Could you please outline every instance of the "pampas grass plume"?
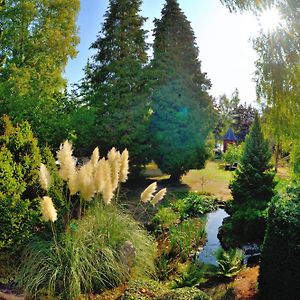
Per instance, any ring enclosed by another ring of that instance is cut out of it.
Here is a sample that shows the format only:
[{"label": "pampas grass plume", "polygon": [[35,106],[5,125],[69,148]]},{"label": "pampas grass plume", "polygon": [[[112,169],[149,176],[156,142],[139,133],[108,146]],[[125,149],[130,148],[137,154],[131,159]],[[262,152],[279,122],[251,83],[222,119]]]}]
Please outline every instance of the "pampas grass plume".
[{"label": "pampas grass plume", "polygon": [[62,144],[60,145],[60,149],[57,153],[57,158],[59,162],[60,166],[59,174],[64,181],[67,181],[70,177],[75,171],[76,167],[76,164],[72,156],[72,152],[73,152],[72,148],[72,144],[67,140]]},{"label": "pampas grass plume", "polygon": [[165,188],[163,189],[162,189],[158,192],[157,193],[153,198],[151,201],[152,205],[154,206],[160,201],[164,198],[167,192],[167,189]]},{"label": "pampas grass plume", "polygon": [[68,182],[67,182],[70,193],[70,195],[74,195],[75,194],[79,191],[78,178],[78,172],[76,169],[70,176]]},{"label": "pampas grass plume", "polygon": [[79,191],[82,196],[84,200],[89,201],[94,195],[96,191],[95,190],[94,180],[93,171],[94,169],[90,161],[88,163],[81,167],[78,173],[77,179]]},{"label": "pampas grass plume", "polygon": [[114,147],[109,151],[108,156],[108,161],[110,165],[111,173],[111,181],[113,192],[118,187],[120,170],[120,152],[116,151],[116,150]]},{"label": "pampas grass plume", "polygon": [[51,177],[49,172],[47,168],[44,164],[42,164],[40,165],[39,176],[39,180],[42,187],[45,191],[48,191],[50,187],[51,183]]},{"label": "pampas grass plume", "polygon": [[109,163],[104,159],[106,158],[102,158],[97,164],[95,168],[94,179],[94,183],[96,192],[102,192],[105,186],[105,185],[107,178],[107,173],[111,174],[110,173]]},{"label": "pampas grass plume", "polygon": [[95,168],[99,160],[100,155],[99,153],[99,149],[100,148],[96,147],[93,152],[90,160],[92,165],[93,165]]},{"label": "pampas grass plume", "polygon": [[105,185],[102,192],[103,200],[105,204],[110,204],[113,197],[114,196],[112,184],[110,180],[107,180],[105,183]]},{"label": "pampas grass plume", "polygon": [[128,180],[129,166],[129,154],[127,149],[125,149],[122,153],[120,159],[120,168],[119,181],[122,182],[126,182],[127,178]]},{"label": "pampas grass plume", "polygon": [[151,200],[153,196],[153,193],[156,191],[157,187],[157,182],[155,182],[151,184],[141,193],[140,200],[145,203]]},{"label": "pampas grass plume", "polygon": [[47,196],[44,196],[40,203],[41,207],[42,216],[43,218],[46,222],[48,221],[55,222],[57,219],[57,212],[55,208],[51,198]]}]

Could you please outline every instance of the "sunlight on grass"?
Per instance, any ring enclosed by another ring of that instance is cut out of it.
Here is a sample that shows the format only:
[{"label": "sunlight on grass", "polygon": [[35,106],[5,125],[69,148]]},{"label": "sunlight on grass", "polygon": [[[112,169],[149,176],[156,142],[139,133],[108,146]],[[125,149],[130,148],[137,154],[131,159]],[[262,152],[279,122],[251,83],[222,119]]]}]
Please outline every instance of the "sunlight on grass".
[{"label": "sunlight on grass", "polygon": [[182,182],[190,186],[191,190],[203,191],[210,192],[220,199],[227,200],[231,198],[230,191],[228,187],[230,181],[234,172],[226,171],[216,162],[209,161],[206,165],[205,169],[199,170],[193,170],[189,171],[186,175],[182,177]]}]

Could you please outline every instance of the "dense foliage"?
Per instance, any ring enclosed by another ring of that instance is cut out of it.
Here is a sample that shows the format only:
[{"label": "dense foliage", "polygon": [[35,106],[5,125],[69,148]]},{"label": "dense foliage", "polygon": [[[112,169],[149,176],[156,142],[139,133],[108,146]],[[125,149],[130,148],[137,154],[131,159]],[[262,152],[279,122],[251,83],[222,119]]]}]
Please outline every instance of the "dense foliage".
[{"label": "dense foliage", "polygon": [[[216,198],[209,194],[202,194],[194,192],[177,192],[175,193],[170,193],[166,199],[164,200],[153,218],[153,223],[155,231],[158,237],[159,245],[157,264],[158,275],[161,280],[165,280],[178,271],[177,268],[179,262],[186,263],[194,256],[200,244],[204,243],[205,237],[205,220],[199,218],[199,217],[218,208],[218,202]],[[192,280],[187,278],[183,275],[181,282],[175,285],[176,287],[184,286],[184,282]],[[197,275],[203,275],[203,270]],[[178,273],[182,273],[181,269]],[[188,277],[191,278],[189,273]],[[198,281],[199,278],[194,281]]]},{"label": "dense foliage", "polygon": [[38,234],[43,226],[40,219],[39,197],[44,194],[38,183],[38,175],[40,164],[46,160],[51,174],[52,179],[55,183],[55,187],[50,189],[49,194],[54,197],[56,205],[62,210],[65,204],[62,195],[62,182],[57,175],[57,170],[54,159],[49,149],[47,148],[41,150],[38,146],[37,140],[34,136],[28,123],[24,122],[14,127],[8,117],[3,117],[1,121],[0,130],[0,209],[1,218],[0,223],[0,259],[2,266],[7,265],[7,271],[4,266],[0,272],[1,280],[6,281],[6,277],[13,267],[18,261],[15,257],[33,234]]},{"label": "dense foliage", "polygon": [[[149,118],[148,95],[148,82],[144,66],[147,62],[147,46],[145,42],[146,32],[142,29],[145,19],[139,15],[142,0],[111,0],[100,32],[97,39],[91,46],[96,52],[86,69],[86,77],[82,89],[87,107],[92,106],[96,111],[95,126],[91,126],[89,135],[92,141],[106,152],[114,146],[121,150],[127,148],[131,155],[131,165],[140,166],[149,160],[149,142],[147,122]],[[79,143],[86,142],[86,136],[79,135]],[[87,144],[85,152],[89,152],[94,145]]]},{"label": "dense foliage", "polygon": [[223,158],[224,162],[233,165],[231,164],[237,163],[240,161],[242,153],[243,147],[243,145],[237,145],[239,146],[232,144],[234,145],[230,144],[227,147],[227,148],[226,152],[222,155],[222,160]]},{"label": "dense foliage", "polygon": [[[40,223],[39,212],[39,198],[43,193],[38,183],[38,175],[40,164],[44,159],[38,144],[37,140],[34,136],[28,123],[24,122],[14,127],[8,118],[4,116],[0,129],[0,162],[1,166],[0,171],[0,199],[1,221],[0,232],[1,230],[0,246],[0,250],[6,250],[18,247],[26,242]],[[61,181],[57,180],[57,189],[53,189],[49,192],[56,197],[56,205],[60,207],[64,206],[61,197]],[[53,173],[57,172],[51,152],[47,149],[44,154],[50,162],[50,169]]]},{"label": "dense foliage", "polygon": [[206,91],[210,88],[210,81],[206,78],[206,74],[201,72],[201,65],[198,59],[198,49],[195,45],[195,36],[190,24],[181,10],[176,0],[168,0],[163,8],[161,19],[156,19],[154,33],[155,38],[153,47],[154,53],[151,68],[157,79],[151,101],[153,112],[151,119],[151,127],[153,158],[163,172],[170,174],[172,179],[177,179],[189,169],[203,167],[207,155],[205,147],[205,140],[214,123],[214,115],[211,98]]},{"label": "dense foliage", "polygon": [[216,128],[214,130],[216,140],[222,140],[222,139],[229,127],[232,127],[237,137],[239,142],[244,141],[246,136],[249,132],[251,126],[254,120],[257,110],[250,105],[245,104],[247,103],[242,104],[237,88],[229,99],[225,94],[221,96],[215,106],[217,110],[218,114],[218,120]]},{"label": "dense foliage", "polygon": [[62,92],[66,85],[66,80],[61,76],[69,58],[76,57],[76,46],[79,40],[77,35],[75,22],[79,8],[79,0],[67,0],[41,1],[27,0],[23,1],[17,0],[1,1],[2,5],[0,17],[1,33],[0,53],[1,61],[0,92],[0,115],[7,114],[17,123],[27,119],[33,127],[34,132],[43,144],[47,142],[56,146],[61,139],[66,137],[69,129],[67,119],[64,113],[66,102],[65,96]]},{"label": "dense foliage", "polygon": [[158,210],[154,217],[154,223],[158,224],[163,228],[169,228],[170,225],[175,224],[179,220],[184,220],[188,218],[201,216],[218,208],[218,199],[214,196],[208,193],[191,192],[189,191],[187,192],[177,192],[169,193],[168,197],[164,200],[162,206]]},{"label": "dense foliage", "polygon": [[300,288],[300,266],[299,259],[300,251],[299,247],[300,243],[300,187],[288,187],[287,190],[276,196],[273,200],[269,210],[268,224],[262,252],[259,282],[259,289],[262,299],[272,299],[276,300],[283,299],[288,299],[295,300],[299,298]]},{"label": "dense foliage", "polygon": [[269,148],[268,143],[264,138],[261,129],[258,117],[257,116],[252,127],[249,135],[246,139],[241,159],[233,179],[230,185],[233,198],[233,204],[230,210],[230,218],[226,219],[222,229],[223,236],[229,240],[235,239],[242,242],[262,242],[266,225],[267,208],[270,201],[274,194],[273,189],[275,187],[274,176],[270,162],[271,154]]}]

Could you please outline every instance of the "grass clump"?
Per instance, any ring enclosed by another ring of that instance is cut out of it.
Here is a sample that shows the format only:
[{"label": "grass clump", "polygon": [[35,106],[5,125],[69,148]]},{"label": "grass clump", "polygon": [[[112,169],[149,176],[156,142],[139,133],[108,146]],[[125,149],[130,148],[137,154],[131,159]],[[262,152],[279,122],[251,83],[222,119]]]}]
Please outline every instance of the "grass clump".
[{"label": "grass clump", "polygon": [[181,223],[177,225],[173,225],[170,229],[169,235],[170,243],[171,250],[169,251],[175,256],[180,256],[181,261],[186,261],[194,248],[199,245],[201,241],[204,241],[205,237],[205,224],[199,219],[189,219],[191,220],[186,220]]},{"label": "grass clump", "polygon": [[[153,241],[137,222],[114,206],[96,205],[87,212],[85,217],[73,224],[71,229],[60,237],[56,244],[52,241],[36,240],[29,245],[24,256],[24,262],[21,268],[19,284],[24,287],[27,294],[37,299],[45,292],[51,296],[59,296],[64,299],[73,299],[80,294],[92,292],[99,292],[116,286],[127,280],[129,276],[133,277],[154,276],[155,272],[154,260],[155,256],[155,246]],[[120,248],[127,241],[131,241],[136,251],[133,268],[129,271],[126,264],[122,261]]]}]

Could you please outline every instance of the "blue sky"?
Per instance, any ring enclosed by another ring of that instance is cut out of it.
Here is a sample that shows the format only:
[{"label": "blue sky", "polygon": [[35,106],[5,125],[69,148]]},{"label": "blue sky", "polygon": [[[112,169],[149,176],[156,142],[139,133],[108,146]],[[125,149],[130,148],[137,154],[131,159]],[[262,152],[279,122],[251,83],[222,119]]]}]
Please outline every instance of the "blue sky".
[{"label": "blue sky", "polygon": [[[178,0],[181,8],[184,11],[194,30],[200,52],[199,58],[202,62],[202,71],[206,72],[211,81],[213,86],[210,92],[212,96],[217,97],[224,93],[229,95],[233,92],[235,88],[239,89],[242,101],[250,103],[255,101],[255,84],[253,80],[255,68],[254,64],[256,57],[255,51],[252,48],[252,43],[250,39],[254,37],[258,30],[257,20],[251,14],[230,14],[228,10],[220,3],[220,0]],[[103,16],[107,9],[108,4],[108,0],[81,0],[81,8],[77,23],[79,27],[80,43],[77,48],[79,53],[76,58],[69,61],[65,72],[65,76],[68,80],[69,84],[78,82],[83,76],[83,69],[92,52],[89,48],[91,44],[95,40],[98,33],[101,29],[101,25],[103,21]],[[141,14],[148,19],[144,26],[149,32],[148,42],[153,41],[151,34],[153,27],[153,19],[159,17],[165,0],[144,0]]]}]

